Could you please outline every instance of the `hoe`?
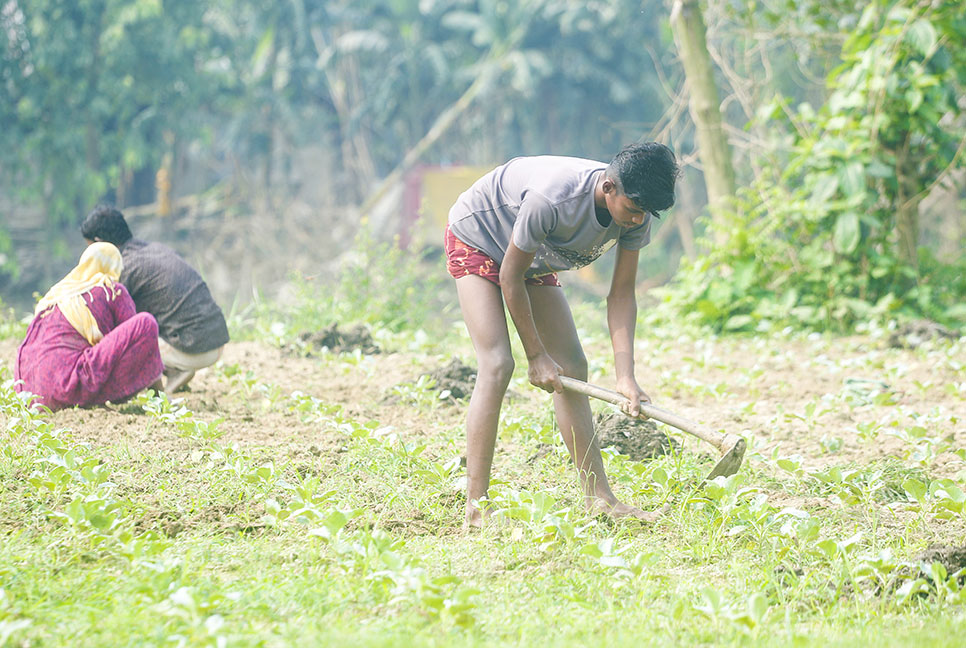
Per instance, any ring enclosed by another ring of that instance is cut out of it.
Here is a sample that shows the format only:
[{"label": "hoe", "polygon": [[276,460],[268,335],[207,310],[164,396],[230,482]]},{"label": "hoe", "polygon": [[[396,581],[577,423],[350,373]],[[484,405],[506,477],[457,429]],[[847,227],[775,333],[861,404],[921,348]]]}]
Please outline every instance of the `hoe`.
[{"label": "hoe", "polygon": [[[720,476],[729,476],[735,474],[741,465],[746,447],[745,439],[734,434],[715,432],[705,428],[690,420],[653,405],[641,402],[641,419],[651,418],[690,434],[708,443],[717,449],[721,457],[705,479],[710,480]],[[559,376],[565,389],[593,397],[620,406],[627,402],[627,398],[616,392],[569,377]]]}]

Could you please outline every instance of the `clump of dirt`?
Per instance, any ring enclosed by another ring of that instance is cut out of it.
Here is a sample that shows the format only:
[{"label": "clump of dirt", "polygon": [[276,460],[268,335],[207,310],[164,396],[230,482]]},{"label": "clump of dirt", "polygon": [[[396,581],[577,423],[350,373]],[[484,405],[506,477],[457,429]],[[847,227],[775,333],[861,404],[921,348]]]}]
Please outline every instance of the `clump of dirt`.
[{"label": "clump of dirt", "polygon": [[448,391],[451,398],[458,400],[468,398],[472,393],[476,381],[477,369],[464,364],[458,358],[453,358],[449,363],[423,375],[428,376],[435,381],[435,390],[441,394]]},{"label": "clump of dirt", "polygon": [[653,421],[647,420],[633,419],[621,413],[611,412],[601,412],[596,417],[595,428],[600,448],[613,447],[634,461],[640,461],[668,454],[672,448],[676,450],[680,447],[679,443],[659,430]]},{"label": "clump of dirt", "polygon": [[891,334],[889,338],[889,347],[913,349],[928,341],[947,339],[954,340],[960,338],[957,333],[933,321],[925,319],[917,319],[903,325]]},{"label": "clump of dirt", "polygon": [[338,324],[334,323],[328,327],[319,331],[310,331],[302,332],[298,337],[297,341],[286,349],[287,353],[291,355],[309,355],[326,350],[333,353],[339,353],[352,352],[358,349],[365,355],[373,355],[381,353],[381,349],[373,341],[370,331],[363,325],[359,325],[347,330],[339,329]]},{"label": "clump of dirt", "polygon": [[918,563],[927,567],[936,561],[942,565],[950,576],[962,569],[966,569],[966,546],[958,547],[931,546],[913,558],[913,561]]},{"label": "clump of dirt", "polygon": [[875,584],[875,593],[879,595],[892,595],[902,586],[916,579],[922,578],[931,583],[931,587],[916,592],[915,597],[924,599],[934,593],[936,585],[933,581],[933,575],[931,569],[932,563],[940,563],[944,568],[948,577],[961,573],[957,579],[960,585],[966,583],[966,546],[960,547],[941,546],[933,545],[913,557],[907,562],[902,563],[890,576],[886,581]]}]

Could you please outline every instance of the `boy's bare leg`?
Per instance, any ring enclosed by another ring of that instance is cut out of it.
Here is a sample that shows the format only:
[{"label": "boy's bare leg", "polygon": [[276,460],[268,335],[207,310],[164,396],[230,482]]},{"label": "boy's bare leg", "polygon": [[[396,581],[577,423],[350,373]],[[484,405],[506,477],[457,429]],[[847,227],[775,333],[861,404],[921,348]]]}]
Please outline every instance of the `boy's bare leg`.
[{"label": "boy's bare leg", "polygon": [[463,316],[477,356],[478,374],[468,408],[466,428],[467,438],[467,481],[465,521],[464,527],[479,527],[482,523],[481,513],[473,502],[487,495],[502,402],[514,367],[502,295],[498,286],[476,275],[469,275],[456,280],[457,291]]},{"label": "boy's bare leg", "polygon": [[[594,428],[591,408],[587,396],[565,391],[553,394],[556,417],[564,440],[578,473],[588,508],[606,513],[615,517],[633,517],[651,521],[657,517],[638,508],[619,502],[609,485]],[[568,376],[583,380],[587,379],[587,363],[576,330],[571,311],[561,288],[549,286],[527,286],[536,325],[545,348]]]}]

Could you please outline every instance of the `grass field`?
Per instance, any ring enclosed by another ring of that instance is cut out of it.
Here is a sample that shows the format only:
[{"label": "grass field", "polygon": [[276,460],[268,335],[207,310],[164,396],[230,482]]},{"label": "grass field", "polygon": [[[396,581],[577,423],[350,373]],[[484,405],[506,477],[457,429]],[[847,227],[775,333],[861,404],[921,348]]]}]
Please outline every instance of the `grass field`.
[{"label": "grass field", "polygon": [[[462,534],[463,401],[452,398],[425,375],[457,358],[472,363],[470,342],[458,325],[446,322],[431,334],[404,324],[371,328],[380,353],[316,351],[299,336],[312,320],[305,305],[233,321],[233,341],[219,365],[202,373],[175,399],[144,395],[126,405],[51,413],[30,411],[9,382],[18,338],[0,341],[3,372],[0,466],[0,646],[269,646],[337,644],[382,646],[567,645],[960,646],[966,625],[966,512],[966,341],[914,341],[913,348],[893,348],[884,329],[846,338],[788,333],[721,338],[641,322],[637,338],[639,380],[657,403],[716,429],[745,435],[749,458],[735,477],[700,483],[714,459],[708,448],[667,428],[683,445],[673,453],[640,463],[606,451],[607,468],[620,497],[649,511],[670,503],[670,512],[654,525],[590,517],[583,509],[572,465],[554,428],[549,398],[527,385],[522,361],[505,404],[489,506],[494,513],[481,533]],[[612,387],[614,379],[602,308],[592,301],[575,309],[595,383]]]}]

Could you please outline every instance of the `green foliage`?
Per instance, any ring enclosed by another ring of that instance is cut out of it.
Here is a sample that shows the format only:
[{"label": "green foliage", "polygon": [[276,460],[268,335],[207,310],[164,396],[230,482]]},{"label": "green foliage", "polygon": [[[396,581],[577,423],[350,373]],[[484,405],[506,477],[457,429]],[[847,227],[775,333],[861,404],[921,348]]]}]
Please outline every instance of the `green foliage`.
[{"label": "green foliage", "polygon": [[0,299],[0,339],[13,339],[18,340],[23,339],[26,332],[27,324],[28,320],[18,317],[13,308],[7,308],[2,299]]},{"label": "green foliage", "polygon": [[[101,197],[122,189],[134,172],[156,170],[164,157],[179,154],[178,146],[212,150],[205,163],[229,154],[239,166],[238,188],[247,193],[253,178],[261,191],[287,178],[290,159],[280,159],[278,147],[304,147],[306,133],[324,146],[345,140],[347,149],[333,144],[335,166],[346,168],[340,191],[359,201],[380,173],[395,166],[445,108],[455,102],[479,73],[493,74],[486,103],[450,143],[460,151],[443,157],[458,159],[473,147],[463,143],[486,116],[503,120],[508,128],[487,129],[497,148],[484,161],[511,156],[524,148],[600,149],[602,133],[581,128],[590,108],[607,124],[659,118],[662,103],[652,100],[641,115],[642,89],[657,90],[656,71],[641,65],[636,52],[641,38],[659,42],[659,5],[576,3],[547,0],[469,3],[404,0],[262,3],[245,0],[82,0],[66,4],[58,0],[19,0],[4,6],[0,26],[7,45],[0,49],[0,78],[6,93],[0,109],[0,164],[27,204],[41,205],[53,224],[70,222]],[[599,155],[611,153],[626,139],[612,128]],[[533,127],[543,122],[547,110],[556,111],[559,128],[552,133]],[[609,39],[589,38],[604,31]],[[567,57],[566,67],[552,64]]]},{"label": "green foliage", "polygon": [[942,265],[924,249],[912,260],[904,246],[907,237],[915,238],[915,212],[921,199],[944,174],[963,165],[963,139],[956,133],[963,114],[957,99],[966,87],[966,17],[955,2],[921,5],[904,0],[894,3],[874,2],[867,5],[857,26],[843,45],[841,66],[828,76],[829,99],[817,113],[806,104],[794,111],[778,100],[769,118],[790,115],[791,147],[788,159],[768,163],[753,185],[741,191],[727,213],[714,225],[725,240],[702,259],[684,266],[679,284],[669,297],[688,317],[721,330],[750,330],[789,323],[805,327],[847,329],[860,321],[899,314],[928,317],[953,324],[962,314],[966,263],[961,259]]},{"label": "green foliage", "polygon": [[455,293],[450,278],[442,270],[442,261],[435,256],[436,263],[425,262],[412,250],[404,250],[393,242],[379,242],[365,224],[360,229],[355,242],[355,249],[360,256],[341,269],[334,314],[341,320],[377,323],[391,330],[416,329],[427,330],[440,315],[453,307],[452,298]]},{"label": "green foliage", "polygon": [[205,24],[203,4],[154,0],[83,0],[66,4],[55,0],[22,0],[5,6],[1,23],[8,41],[2,53],[0,73],[7,94],[0,113],[0,163],[9,177],[21,191],[21,197],[26,203],[42,204],[51,224],[72,222],[110,189],[116,189],[125,175],[147,166],[154,168],[166,151],[163,138],[181,134],[195,135],[198,122],[193,116],[203,95],[221,86],[216,73],[197,63],[211,29]]}]

